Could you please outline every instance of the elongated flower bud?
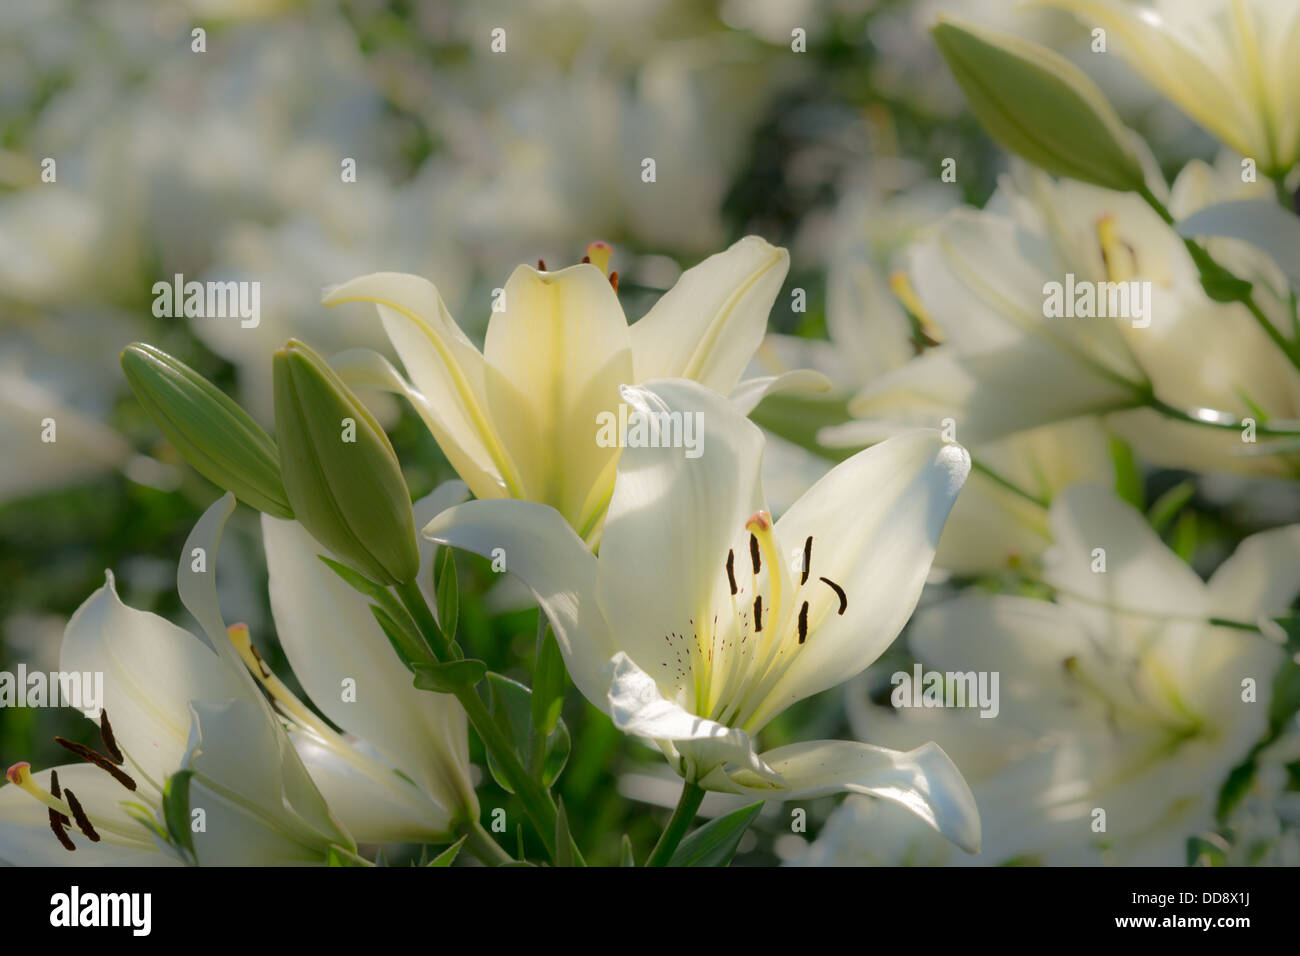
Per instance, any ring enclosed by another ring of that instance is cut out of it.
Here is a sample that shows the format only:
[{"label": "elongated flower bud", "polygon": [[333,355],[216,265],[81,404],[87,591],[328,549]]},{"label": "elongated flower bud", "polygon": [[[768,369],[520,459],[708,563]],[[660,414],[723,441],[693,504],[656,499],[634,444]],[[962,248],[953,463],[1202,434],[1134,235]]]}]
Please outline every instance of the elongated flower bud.
[{"label": "elongated flower bud", "polygon": [[120,362],[131,388],[156,425],[187,462],[201,474],[248,505],[280,519],[295,517],[281,479],[278,446],[238,404],[198,373],[174,357],[150,345],[135,342],[122,352]]},{"label": "elongated flower bud", "polygon": [[983,126],[1000,145],[1050,173],[1121,191],[1132,191],[1144,185],[1144,172],[1128,140],[1127,131],[1100,89],[1083,72],[1056,52],[1018,37],[1003,34],[943,16],[931,34]]},{"label": "elongated flower bud", "polygon": [[411,500],[394,451],[386,435],[361,402],[319,355],[297,340],[290,340],[273,357],[275,417],[285,489],[298,520],[315,538],[335,552],[340,559],[370,579],[383,584],[411,581],[418,572],[419,562]]}]

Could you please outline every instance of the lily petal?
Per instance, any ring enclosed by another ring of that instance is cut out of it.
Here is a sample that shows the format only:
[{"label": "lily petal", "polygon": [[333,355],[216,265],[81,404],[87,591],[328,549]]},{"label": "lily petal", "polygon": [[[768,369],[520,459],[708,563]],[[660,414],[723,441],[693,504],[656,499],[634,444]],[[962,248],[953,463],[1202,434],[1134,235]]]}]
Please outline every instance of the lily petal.
[{"label": "lily petal", "polygon": [[228,666],[196,636],[159,616],[127,607],[115,592],[113,575],[108,572],[106,583],[87,599],[69,620],[60,654],[60,669],[70,672],[98,672],[104,675],[102,707],[108,711],[116,736],[128,758],[132,777],[138,773],[156,788],[181,764],[189,734],[189,704],[192,699],[223,700],[252,696],[253,689],[240,672]]},{"label": "lily petal", "polygon": [[1231,556],[1215,571],[1208,583],[1212,614],[1227,619],[1252,622],[1263,616],[1280,615],[1285,613],[1300,588],[1300,525],[1291,525],[1255,534],[1242,541]]},{"label": "lily petal", "polygon": [[205,810],[206,829],[193,833],[196,856],[201,865],[256,865],[294,863],[324,863],[326,848],[334,843],[352,850],[355,844],[333,815],[283,731],[253,701],[232,700],[220,705],[196,700],[191,706],[192,728],[183,768],[194,772],[189,791],[190,807]]},{"label": "lily petal", "polygon": [[446,423],[445,418],[425,395],[412,386],[381,354],[368,349],[353,349],[337,354],[330,359],[330,365],[349,386],[367,386],[384,390],[405,397],[424,422],[457,473],[465,478],[477,498],[503,497],[508,494],[503,478],[495,464],[471,454],[455,440]]},{"label": "lily petal", "polygon": [[685,426],[697,422],[698,454],[690,458],[687,448],[627,447],[623,451],[605,525],[598,571],[598,596],[606,618],[616,629],[617,642],[640,666],[655,674],[665,688],[688,686],[692,669],[675,666],[677,653],[668,635],[683,634],[690,638],[694,620],[705,621],[730,600],[725,569],[729,551],[748,535],[743,526],[752,514],[764,508],[761,486],[762,432],[738,412],[724,396],[687,380],[661,380],[623,389],[626,402],[641,416],[675,416]]},{"label": "lily petal", "polygon": [[[73,827],[70,832],[77,849],[70,853],[59,843],[50,829],[47,807],[12,783],[0,787],[0,864],[11,866],[42,866],[74,864],[78,866],[156,866],[179,865],[180,861],[160,851],[148,829],[121,810],[119,803],[137,798],[99,768],[82,763],[55,767],[62,787],[73,791],[84,808],[96,820],[110,819],[122,826],[124,833],[118,834],[106,829],[96,829],[102,839],[98,843],[87,840]],[[51,769],[32,773],[33,778],[42,789],[49,791]],[[126,833],[139,834],[127,838]]]},{"label": "lily petal", "polygon": [[505,308],[490,319],[484,349],[487,364],[486,391],[491,413],[520,470],[525,497],[554,505],[577,529],[587,528],[597,504],[589,500],[589,493],[618,454],[617,446],[603,447],[595,441],[599,415],[617,408],[619,383],[631,380],[632,362],[626,320],[617,297],[603,273],[593,264],[580,264],[552,273],[543,273],[524,265],[514,271],[504,286]]},{"label": "lily petal", "polygon": [[730,394],[729,398],[738,411],[746,416],[768,395],[786,391],[799,390],[817,392],[828,392],[831,387],[831,380],[823,373],[812,369],[799,369],[776,375],[748,379],[740,383]]},{"label": "lily petal", "polygon": [[440,842],[452,833],[454,808],[439,803],[393,768],[356,745],[351,753],[343,754],[311,734],[290,730],[289,735],[294,747],[329,806],[352,835],[361,843]]},{"label": "lily petal", "polygon": [[[453,696],[418,690],[370,610],[367,598],[350,588],[316,556],[329,553],[299,523],[261,516],[272,610],[281,645],[293,670],[316,706],[334,723],[373,745],[393,767],[399,768],[440,804],[478,809],[468,771],[467,717]],[[354,681],[355,699],[342,693],[346,680]]]},{"label": "lily petal", "polygon": [[635,361],[635,382],[674,377],[689,378],[723,394],[731,392],[764,337],[769,313],[789,269],[789,253],[756,236],[748,236],[683,273],[675,284],[642,319],[631,326],[631,340]]},{"label": "lily petal", "polygon": [[612,658],[613,674],[608,693],[609,711],[615,726],[624,732],[658,742],[672,760],[677,755],[682,759],[673,761],[684,778],[709,787],[710,772],[726,764],[737,764],[773,786],[781,786],[782,778],[758,758],[751,738],[746,732],[697,716],[664,697],[654,679],[637,665],[625,652],[619,652]]},{"label": "lily petal", "polygon": [[429,413],[440,425],[434,432],[447,456],[473,461],[476,472],[496,473],[509,483],[513,467],[499,441],[488,418],[484,358],[451,317],[433,283],[418,276],[395,273],[374,273],[345,283],[329,291],[322,301],[327,307],[360,300],[376,304],[385,330],[416,388],[427,400]]},{"label": "lily petal", "polygon": [[906,753],[851,741],[826,740],[799,743],[764,752],[760,758],[784,778],[789,788],[775,793],[739,771],[732,778],[739,791],[771,799],[795,800],[845,791],[873,795],[903,806],[968,853],[979,853],[981,838],[980,817],[973,795],[957,767],[939,746],[930,742]]},{"label": "lily petal", "polygon": [[531,590],[551,624],[570,676],[587,699],[603,710],[608,707],[609,662],[616,649],[596,599],[596,560],[562,516],[553,508],[533,502],[509,499],[489,502],[471,501],[445,510],[423,529],[422,536],[438,543],[461,548],[504,563],[505,570],[518,576]]},{"label": "lily petal", "polygon": [[[937,431],[922,430],[894,438],[859,453],[834,468],[791,506],[774,527],[778,539],[786,549],[803,548],[809,536],[812,540],[807,588],[814,587],[808,640],[746,726],[755,731],[793,702],[846,680],[873,662],[895,638],[914,610],[935,554],[945,520],[970,470],[969,454],[960,445],[944,442]],[[829,585],[817,583],[822,578],[835,582],[845,595],[838,606]]]}]

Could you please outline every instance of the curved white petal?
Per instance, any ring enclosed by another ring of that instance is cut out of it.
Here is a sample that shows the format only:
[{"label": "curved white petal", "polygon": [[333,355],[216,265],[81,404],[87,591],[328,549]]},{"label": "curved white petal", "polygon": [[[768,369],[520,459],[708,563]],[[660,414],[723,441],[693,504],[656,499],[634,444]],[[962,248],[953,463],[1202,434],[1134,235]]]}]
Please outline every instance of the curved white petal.
[{"label": "curved white petal", "polygon": [[831,389],[831,380],[822,372],[810,369],[797,369],[777,375],[759,377],[746,380],[739,383],[729,396],[730,400],[740,413],[748,415],[766,396],[780,392],[797,390],[802,391],[825,392]]},{"label": "curved white petal", "polygon": [[[699,442],[695,458],[686,447],[625,447],[605,524],[597,572],[599,601],[618,646],[660,681],[664,689],[690,686],[692,670],[677,661],[693,638],[694,621],[705,621],[730,601],[726,568],[728,552],[737,548],[737,569],[747,560],[745,521],[764,507],[761,485],[762,433],[721,395],[687,380],[662,380],[623,390],[627,401],[640,416],[658,416],[695,427]],[[659,432],[661,441],[671,430],[666,427]]]},{"label": "curved white petal", "polygon": [[330,365],[349,386],[367,386],[381,389],[405,397],[426,425],[453,467],[474,490],[477,498],[505,497],[507,490],[499,470],[490,460],[471,454],[455,440],[446,423],[445,418],[425,395],[416,389],[381,355],[369,349],[352,349],[331,357]]},{"label": "curved white petal", "polygon": [[296,522],[261,516],[272,611],[280,641],[292,669],[317,707],[334,723],[368,742],[441,804],[477,809],[468,769],[467,720],[463,709],[453,696],[418,690],[370,610],[368,599],[351,588],[317,557],[329,552]]},{"label": "curved white petal", "polygon": [[774,786],[781,786],[782,780],[758,758],[751,737],[743,731],[694,715],[662,695],[654,679],[639,667],[626,653],[618,652],[613,659],[613,673],[608,694],[609,712],[616,727],[624,732],[659,742],[671,756],[674,751],[684,759],[676,768],[687,779],[709,787],[710,772],[723,765],[736,764]]},{"label": "curved white petal", "polygon": [[1091,631],[1100,635],[1114,630],[1111,615],[1135,629],[1150,630],[1157,619],[1195,621],[1208,613],[1207,591],[1196,572],[1169,549],[1139,513],[1105,487],[1084,484],[1072,486],[1060,494],[1049,511],[1054,544],[1044,555],[1044,574],[1049,583],[1061,590],[1059,600],[1089,625]]},{"label": "curved white petal", "polygon": [[[808,638],[747,726],[756,729],[793,702],[846,680],[874,661],[895,638],[913,611],[930,568],[945,520],[969,472],[970,457],[960,445],[943,442],[938,432],[917,430],[864,450],[834,468],[788,509],[775,526],[776,537],[787,553],[803,549],[811,536],[807,581],[791,601],[809,603]],[[834,582],[844,593],[844,602],[824,579]]]},{"label": "curved white petal", "polygon": [[360,300],[376,304],[385,330],[417,390],[427,399],[428,422],[438,422],[438,428],[429,425],[450,460],[468,460],[474,464],[473,472],[502,475],[512,468],[488,417],[484,358],[449,314],[435,285],[422,277],[396,273],[377,273],[356,278],[329,291],[322,301],[327,307]]},{"label": "curved white petal", "polygon": [[453,829],[454,808],[438,804],[428,793],[407,780],[394,769],[356,747],[347,744],[349,752],[343,753],[310,734],[291,730],[289,735],[295,749],[330,808],[359,843],[438,842],[450,835]]},{"label": "curved white petal", "polygon": [[[71,790],[93,821],[111,820],[122,832],[96,827],[102,840],[93,843],[73,825],[68,831],[76,847],[75,851],[66,850],[51,831],[46,806],[12,783],[0,787],[0,865],[17,866],[73,865],[90,867],[107,866],[156,866],[177,865],[179,861],[160,851],[148,829],[122,811],[119,804],[123,801],[143,802],[138,795],[129,792],[102,770],[92,765],[83,763],[56,767],[61,787]],[[51,769],[32,773],[35,782],[49,792]]]},{"label": "curved white petal", "polygon": [[619,448],[596,441],[600,413],[617,412],[619,384],[630,381],[633,367],[626,320],[617,297],[601,270],[590,264],[580,264],[550,274],[526,266],[517,267],[504,286],[504,310],[492,314],[483,348],[487,364],[486,393],[493,418],[519,469],[523,489],[516,496],[554,505],[582,534],[605,501],[592,499],[591,493],[603,476],[607,483]]},{"label": "curved white petal", "polygon": [[438,543],[462,548],[501,563],[504,571],[515,574],[530,588],[552,625],[568,671],[578,688],[595,706],[606,710],[609,675],[608,664],[616,649],[596,598],[596,559],[555,509],[533,502],[509,499],[489,502],[473,501],[445,510],[423,529],[422,536]]},{"label": "curved white petal", "polygon": [[1208,583],[1211,611],[1215,616],[1253,623],[1258,617],[1284,614],[1300,588],[1300,525],[1291,525],[1255,534],[1242,541],[1231,556],[1216,570]]},{"label": "curved white petal", "polygon": [[799,743],[764,752],[760,757],[786,780],[789,790],[776,791],[760,786],[741,771],[732,776],[737,785],[753,795],[787,800],[821,796],[843,791],[870,794],[896,803],[906,808],[968,853],[979,853],[981,839],[980,816],[973,795],[958,769],[940,747],[931,742],[905,753],[858,742],[827,740]]},{"label": "curved white petal", "polygon": [[193,834],[196,857],[201,865],[252,865],[323,862],[329,844],[353,848],[353,841],[331,812],[280,726],[261,708],[246,700],[232,700],[219,704],[196,701],[191,705],[192,727],[183,769],[194,771],[189,791],[191,816],[196,808],[204,809],[206,828]]},{"label": "curved white petal", "polygon": [[190,731],[190,700],[224,700],[240,697],[251,699],[253,691],[241,670],[236,672],[194,635],[158,616],[123,605],[115,591],[113,576],[108,572],[106,584],[91,595],[74,614],[68,624],[60,653],[60,668],[65,671],[103,673],[103,708],[107,710],[118,742],[129,759],[128,772],[135,776],[137,771],[156,787],[181,764]]},{"label": "curved white petal", "polygon": [[683,273],[675,284],[630,331],[637,383],[657,378],[681,377],[695,380],[725,395],[731,391],[762,341],[770,311],[790,266],[788,253],[756,236],[748,236]]}]

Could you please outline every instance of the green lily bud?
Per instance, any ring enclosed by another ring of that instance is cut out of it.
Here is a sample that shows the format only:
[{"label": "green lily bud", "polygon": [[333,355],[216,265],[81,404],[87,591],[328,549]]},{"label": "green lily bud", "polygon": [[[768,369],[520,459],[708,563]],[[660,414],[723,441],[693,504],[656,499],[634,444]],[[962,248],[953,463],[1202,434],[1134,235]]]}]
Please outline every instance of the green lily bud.
[{"label": "green lily bud", "polygon": [[165,437],[198,472],[245,503],[275,517],[289,520],[295,517],[281,479],[278,448],[273,440],[240,406],[201,375],[171,355],[144,343],[134,343],[121,352],[120,362],[131,389]]},{"label": "green lily bud", "polygon": [[273,356],[275,418],[285,490],[300,523],[350,567],[374,581],[387,585],[412,581],[418,572],[419,560],[411,500],[397,457],[385,433],[352,391],[318,354],[297,340],[291,340]]},{"label": "green lily bud", "polygon": [[1055,52],[1021,38],[992,31],[949,17],[941,17],[931,34],[983,126],[1000,145],[1050,173],[1121,191],[1134,191],[1146,183],[1143,170],[1129,142],[1127,131],[1102,92],[1080,69]]}]

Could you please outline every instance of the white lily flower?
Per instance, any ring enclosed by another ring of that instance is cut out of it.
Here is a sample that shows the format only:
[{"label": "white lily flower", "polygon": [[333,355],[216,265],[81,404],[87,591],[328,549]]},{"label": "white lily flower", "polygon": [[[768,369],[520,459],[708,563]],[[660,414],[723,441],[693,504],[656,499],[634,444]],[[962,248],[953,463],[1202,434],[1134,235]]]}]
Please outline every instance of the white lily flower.
[{"label": "white lily flower", "polygon": [[[769,334],[754,366],[777,374],[804,364],[825,374],[834,386],[857,393],[917,358],[912,328],[902,303],[906,301],[927,334],[941,340],[945,332],[926,312],[901,268],[909,247],[928,239],[957,198],[941,184],[922,183],[894,192],[870,182],[844,201],[828,276],[827,324],[830,342]],[[959,573],[978,573],[1036,557],[1048,545],[1047,508],[1056,493],[1076,481],[1106,482],[1114,476],[1105,431],[1095,419],[1077,419],[970,446],[975,466],[944,527],[935,561],[936,566]],[[785,442],[769,440],[764,457],[764,480],[777,514],[835,462]],[[903,430],[886,422],[861,420],[821,429],[816,438],[822,447],[859,449]],[[939,426],[943,416],[936,415],[925,424]],[[965,438],[966,429],[958,427],[958,437]]]},{"label": "white lily flower", "polygon": [[61,671],[103,674],[103,700],[98,703],[105,755],[75,743],[66,747],[87,761],[33,775],[25,762],[9,768],[10,785],[0,789],[0,858],[10,863],[157,864],[173,861],[172,848],[154,837],[162,819],[163,788],[176,771],[190,770],[189,806],[203,812],[203,826],[191,833],[196,861],[211,865],[324,863],[330,846],[352,851],[354,842],[331,813],[272,712],[227,643],[217,603],[213,569],[222,528],[235,503],[229,493],[206,511],[187,541],[177,575],[182,600],[203,627],[201,638],[153,614],[130,609],[117,598],[112,573],[70,619],[59,658]]},{"label": "white lily flower", "polygon": [[690,378],[724,394],[733,393],[738,406],[747,413],[771,390],[799,385],[822,386],[821,377],[809,372],[740,383],[740,375],[762,339],[768,314],[788,269],[788,254],[757,237],[748,237],[684,273],[643,319],[629,328],[613,286],[605,277],[610,247],[600,242],[589,247],[589,262],[549,273],[521,265],[505,283],[480,353],[453,321],[433,283],[414,275],[377,273],[344,283],[324,297],[327,306],[356,301],[373,301],[412,384],[374,354],[344,356],[334,364],[354,384],[382,385],[409,397],[453,466],[478,498],[519,498],[554,505],[586,541],[596,542],[613,487],[619,440],[600,441],[600,427],[619,412],[618,385],[667,376]]},{"label": "white lily flower", "polygon": [[[1021,167],[984,211],[961,209],[949,215],[932,240],[915,250],[911,269],[919,302],[945,334],[946,343],[871,384],[849,403],[856,417],[926,425],[952,416],[962,440],[976,446],[1033,428],[1085,416],[1105,416],[1105,423],[1132,439],[1139,453],[1161,464],[1267,474],[1287,473],[1288,463],[1265,440],[1247,445],[1238,431],[1173,421],[1144,406],[1150,394],[1180,410],[1214,409],[1236,417],[1300,418],[1300,376],[1241,305],[1209,301],[1181,238],[1137,197],[1071,181],[1060,181]],[[1063,288],[1070,275],[1076,284],[1138,286],[1142,314],[1081,317],[1047,314],[1052,282]],[[1285,308],[1278,299],[1264,306]]]},{"label": "white lily flower", "polygon": [[[272,610],[280,643],[295,675],[318,708],[348,736],[338,734],[300,703],[255,655],[245,635],[235,635],[243,657],[280,707],[294,745],[333,810],[360,843],[447,842],[459,822],[477,820],[479,809],[470,774],[466,712],[453,696],[418,690],[370,610],[370,601],[350,587],[316,556],[330,553],[296,522],[262,516]],[[468,494],[462,482],[449,482],[414,506],[421,525]],[[432,580],[433,545],[423,545],[421,580]]]},{"label": "white lily flower", "polygon": [[[909,631],[909,645],[927,670],[957,673],[995,671],[1000,675],[998,716],[984,720],[977,709],[880,709],[850,698],[854,730],[895,746],[932,738],[961,758],[982,813],[985,841],[981,864],[1017,862],[1050,865],[1185,865],[1188,838],[1213,830],[1220,789],[1229,775],[1267,734],[1273,679],[1285,656],[1282,647],[1260,635],[1210,624],[1211,617],[1248,624],[1286,611],[1300,587],[1300,524],[1266,531],[1246,539],[1206,582],[1166,547],[1140,514],[1104,489],[1082,485],[1069,489],[1051,509],[1055,546],[1048,552],[1047,581],[1057,589],[1057,602],[971,592],[918,612]],[[809,862],[968,863],[897,813],[859,806],[846,810],[809,858]],[[1098,573],[1095,548],[1105,548],[1106,571]]]},{"label": "white lily flower", "polygon": [[1141,5],[1108,0],[1041,0],[1041,4],[1071,11],[1090,28],[1102,27],[1117,39],[1116,50],[1138,74],[1213,135],[1244,156],[1253,157],[1269,175],[1285,175],[1300,157],[1300,67],[1294,53],[1300,41],[1300,7],[1288,0],[1149,0]]},{"label": "white lily flower", "polygon": [[943,751],[930,743],[904,753],[847,741],[814,741],[758,753],[752,736],[793,702],[840,683],[869,665],[897,635],[918,600],[944,522],[970,467],[964,448],[943,443],[933,431],[905,435],[858,454],[831,471],[773,525],[766,508],[760,479],[763,434],[720,395],[687,380],[660,380],[641,387],[624,387],[623,397],[645,415],[700,416],[704,453],[692,459],[676,448],[628,447],[620,460],[599,557],[592,554],[557,511],[530,501],[471,502],[445,511],[423,531],[427,538],[487,555],[503,547],[508,568],[529,585],[551,622],[573,681],[622,731],[656,742],[680,776],[705,788],[778,800],[852,790],[899,802],[971,853],[979,846],[979,819],[965,782]]}]

